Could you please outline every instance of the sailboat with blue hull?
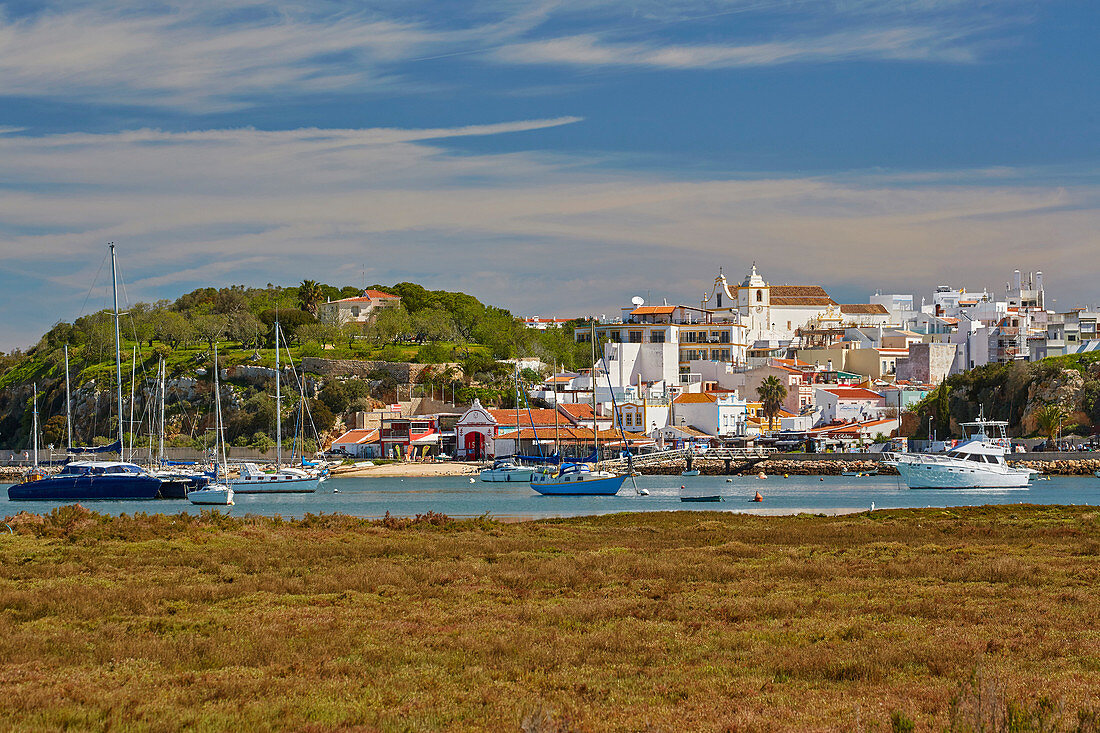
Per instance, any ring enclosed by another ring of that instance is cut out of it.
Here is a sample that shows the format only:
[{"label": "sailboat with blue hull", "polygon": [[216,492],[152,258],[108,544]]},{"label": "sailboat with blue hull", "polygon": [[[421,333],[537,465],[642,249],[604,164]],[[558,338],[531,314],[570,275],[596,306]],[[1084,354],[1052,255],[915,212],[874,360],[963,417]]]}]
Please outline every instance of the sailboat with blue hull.
[{"label": "sailboat with blue hull", "polygon": [[[158,497],[163,481],[133,463],[106,461],[75,461],[67,464],[59,473],[47,477],[37,470],[29,472],[22,483],[8,487],[9,500],[50,500],[57,501],[88,500],[150,500]],[[114,299],[118,427],[117,443],[107,447],[112,449],[116,446],[121,454],[123,443],[123,426],[119,318],[114,244],[110,244]],[[37,467],[37,398],[36,394],[34,418],[35,462]]]},{"label": "sailboat with blue hull", "polygon": [[626,474],[617,474],[605,471],[594,470],[587,464],[564,464],[556,474],[542,474],[533,476],[529,485],[535,491],[544,495],[598,495],[609,496],[617,494],[628,477]]},{"label": "sailboat with blue hull", "polygon": [[58,501],[81,500],[151,500],[158,497],[162,482],[137,465],[119,462],[78,461],[67,464],[59,473],[8,487],[9,500],[51,500]]}]

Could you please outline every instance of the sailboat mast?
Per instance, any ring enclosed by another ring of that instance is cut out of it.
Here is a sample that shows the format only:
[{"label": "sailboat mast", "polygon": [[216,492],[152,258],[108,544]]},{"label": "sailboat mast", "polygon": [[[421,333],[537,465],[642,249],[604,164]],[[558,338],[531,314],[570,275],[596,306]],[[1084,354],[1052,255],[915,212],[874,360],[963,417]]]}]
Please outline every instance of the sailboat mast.
[{"label": "sailboat mast", "polygon": [[214,352],[214,374],[215,396],[215,417],[216,421],[215,430],[215,482],[218,478],[220,464],[226,463],[224,455],[224,442],[221,435],[222,423],[220,396],[220,370],[218,364],[218,358],[217,345],[215,341]]},{"label": "sailboat mast", "polygon": [[[558,408],[557,375],[556,373],[552,377],[552,386],[554,394],[554,436],[554,450],[558,457],[560,463],[560,452],[558,428]],[[555,363],[555,373],[557,370],[557,366]]]},{"label": "sailboat mast", "polygon": [[277,461],[276,468],[281,467],[281,457],[282,453],[281,436],[281,403],[280,370],[279,351],[280,353],[279,323],[275,322],[275,345],[276,397],[276,437]]},{"label": "sailboat mast", "polygon": [[38,418],[37,395],[37,383],[34,384],[33,401],[33,423],[32,427],[33,433],[33,450],[34,454],[33,463],[34,467],[38,468]]},{"label": "sailboat mast", "polygon": [[64,344],[65,375],[66,403],[67,439],[67,446],[69,449],[73,445],[72,434],[72,420],[71,401],[68,350],[68,345]]},{"label": "sailboat mast", "polygon": [[117,276],[115,254],[115,246],[112,242],[110,246],[113,299],[115,328],[117,401],[118,419],[118,435],[120,458],[122,453],[122,445],[124,432],[123,421],[123,404],[121,372],[120,335],[120,315],[118,307]]},{"label": "sailboat mast", "polygon": [[515,406],[516,430],[514,445],[514,456],[518,457],[520,452],[519,442],[520,426],[520,413],[519,404],[520,398],[519,375],[519,362],[517,358],[514,372]]},{"label": "sailboat mast", "polygon": [[595,343],[596,339],[595,332],[595,317],[593,316],[591,331],[591,352],[592,356],[591,377],[591,402],[593,413],[593,424],[594,450],[597,466],[599,462],[598,429],[598,424],[596,418],[596,352]]},{"label": "sailboat mast", "polygon": [[128,423],[130,430],[129,455],[129,460],[133,460],[134,425],[135,395],[137,346],[136,343],[133,350],[131,380],[130,403],[130,410]]},{"label": "sailboat mast", "polygon": [[159,422],[160,427],[159,436],[158,463],[163,464],[164,458],[164,445],[166,428],[165,423],[165,393],[166,371],[164,358],[161,356],[160,365],[159,383],[160,399]]}]

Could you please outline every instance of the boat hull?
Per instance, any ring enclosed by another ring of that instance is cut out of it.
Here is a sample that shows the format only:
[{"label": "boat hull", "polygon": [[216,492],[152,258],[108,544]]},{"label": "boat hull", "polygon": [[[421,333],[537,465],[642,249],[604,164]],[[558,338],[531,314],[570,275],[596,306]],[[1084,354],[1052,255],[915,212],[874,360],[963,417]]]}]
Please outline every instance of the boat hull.
[{"label": "boat hull", "polygon": [[229,481],[228,484],[236,494],[264,494],[287,493],[316,493],[321,479],[313,477],[302,479],[260,480],[237,480]]},{"label": "boat hull", "polygon": [[212,485],[201,489],[197,489],[188,493],[187,498],[192,504],[201,505],[232,505],[234,492],[232,489],[226,486]]},{"label": "boat hull", "polygon": [[579,477],[571,476],[569,481],[562,481],[554,477],[549,477],[545,480],[539,481],[530,481],[529,486],[535,491],[544,495],[571,496],[592,495],[610,496],[617,494],[628,476],[589,477],[583,475]]},{"label": "boat hull", "polygon": [[722,498],[721,495],[710,495],[708,496],[680,496],[680,502],[721,502]]},{"label": "boat hull", "polygon": [[480,480],[483,482],[505,482],[526,483],[531,481],[534,474],[534,470],[526,469],[507,471],[498,471],[491,469],[487,469],[480,472]]},{"label": "boat hull", "polygon": [[71,476],[54,476],[11,486],[8,490],[9,500],[89,501],[94,500],[152,500],[158,498],[162,482],[158,479],[149,476],[117,475],[73,475]]},{"label": "boat hull", "polygon": [[1026,470],[1009,468],[1005,471],[988,471],[961,466],[899,462],[894,464],[900,475],[911,489],[970,489],[979,488],[1002,489],[1024,489],[1028,488],[1032,473]]}]

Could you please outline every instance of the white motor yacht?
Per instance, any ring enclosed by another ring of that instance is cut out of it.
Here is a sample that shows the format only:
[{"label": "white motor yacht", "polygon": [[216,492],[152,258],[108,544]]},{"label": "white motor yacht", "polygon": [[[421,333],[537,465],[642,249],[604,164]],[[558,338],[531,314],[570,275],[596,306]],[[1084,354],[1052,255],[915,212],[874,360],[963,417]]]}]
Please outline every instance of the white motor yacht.
[{"label": "white motor yacht", "polygon": [[523,467],[518,465],[510,458],[496,460],[491,468],[483,469],[480,473],[480,480],[484,482],[516,482],[525,483],[530,481],[535,470],[530,467]]},{"label": "white motor yacht", "polygon": [[244,463],[241,468],[239,477],[225,482],[238,494],[255,493],[315,493],[324,477],[296,468],[285,467],[271,472],[264,472],[256,463]]},{"label": "white motor yacht", "polygon": [[883,464],[895,467],[910,488],[984,488],[1017,489],[1027,488],[1031,480],[1038,472],[1031,469],[1009,466],[1005,460],[1011,447],[1005,431],[1008,423],[1003,421],[989,421],[980,417],[977,421],[960,424],[967,433],[966,440],[948,452],[940,454],[906,453],[885,453]]}]

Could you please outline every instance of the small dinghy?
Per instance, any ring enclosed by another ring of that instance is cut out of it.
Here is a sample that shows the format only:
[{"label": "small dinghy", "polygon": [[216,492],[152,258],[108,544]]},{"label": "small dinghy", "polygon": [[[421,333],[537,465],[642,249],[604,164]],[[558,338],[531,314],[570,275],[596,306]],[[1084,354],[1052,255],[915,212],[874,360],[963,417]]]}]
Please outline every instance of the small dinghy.
[{"label": "small dinghy", "polygon": [[694,495],[680,496],[680,502],[722,502],[722,496],[717,494],[713,495]]},{"label": "small dinghy", "polygon": [[693,469],[689,470],[682,471],[680,475],[683,477],[692,477],[701,475],[699,469]]}]

